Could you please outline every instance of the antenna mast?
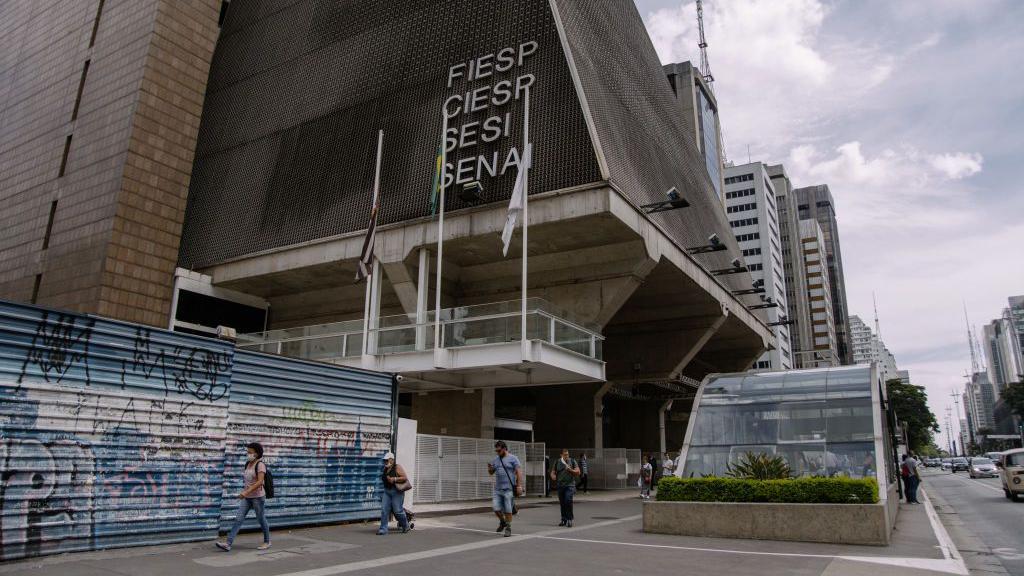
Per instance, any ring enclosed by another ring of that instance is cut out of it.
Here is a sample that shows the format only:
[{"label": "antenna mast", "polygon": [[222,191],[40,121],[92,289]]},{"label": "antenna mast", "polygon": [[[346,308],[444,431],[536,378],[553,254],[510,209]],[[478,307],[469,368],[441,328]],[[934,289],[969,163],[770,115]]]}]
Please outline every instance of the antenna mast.
[{"label": "antenna mast", "polygon": [[881,340],[880,330],[880,326],[877,308],[877,302],[875,297],[875,293],[873,291],[872,296],[873,300],[874,316],[874,322],[875,334],[878,339]]},{"label": "antenna mast", "polygon": [[709,89],[713,90],[714,77],[711,73],[707,55],[707,44],[705,36],[703,21],[703,15],[702,0],[696,0],[696,5],[699,35],[700,61],[700,72]]},{"label": "antenna mast", "polygon": [[976,340],[971,328],[971,327],[967,313],[966,304],[964,303],[965,322],[967,329],[968,340],[971,358],[971,375],[980,371],[980,367],[977,355],[976,346]]}]

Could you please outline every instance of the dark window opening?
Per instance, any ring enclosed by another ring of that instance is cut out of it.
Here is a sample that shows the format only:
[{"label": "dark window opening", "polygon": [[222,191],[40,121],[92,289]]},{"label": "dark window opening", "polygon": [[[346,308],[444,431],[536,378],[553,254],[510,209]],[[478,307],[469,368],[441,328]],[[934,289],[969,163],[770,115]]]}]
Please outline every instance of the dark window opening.
[{"label": "dark window opening", "polygon": [[53,226],[57,207],[57,201],[55,200],[51,202],[48,220],[45,233],[42,247],[44,250],[48,248],[50,241]]},{"label": "dark window opening", "polygon": [[218,21],[218,27],[222,26],[227,14],[228,9],[230,4],[230,0],[223,0],[221,4],[219,16]]},{"label": "dark window opening", "polygon": [[88,59],[84,65],[79,85],[71,119],[72,121],[77,119],[81,102],[83,92],[87,74],[89,68],[90,62]]},{"label": "dark window opening", "polygon": [[181,289],[178,294],[178,301],[175,320],[214,328],[221,325],[234,328],[239,334],[263,331],[266,312],[263,308],[255,307]]},{"label": "dark window opening", "polygon": [[37,302],[41,281],[41,274],[38,274],[35,276],[31,299],[31,303],[34,304]]},{"label": "dark window opening", "polygon": [[104,4],[104,0],[99,0],[97,11],[94,21],[93,28],[91,34],[89,45],[90,48],[94,46],[98,30],[98,28]]},{"label": "dark window opening", "polygon": [[65,144],[64,148],[60,167],[58,177],[64,176],[69,155],[70,148],[72,140],[72,136],[70,133],[66,138]]}]

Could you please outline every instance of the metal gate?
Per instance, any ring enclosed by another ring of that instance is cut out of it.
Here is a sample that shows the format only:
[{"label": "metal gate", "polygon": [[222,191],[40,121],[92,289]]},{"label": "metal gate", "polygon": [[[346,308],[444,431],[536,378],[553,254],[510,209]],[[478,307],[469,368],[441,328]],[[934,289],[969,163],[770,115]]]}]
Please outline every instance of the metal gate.
[{"label": "metal gate", "polygon": [[[266,462],[274,477],[276,497],[267,501],[268,522],[273,527],[374,518],[379,516],[381,456],[391,448],[391,410],[392,378],[386,374],[239,350],[235,353],[225,461],[224,490],[228,496],[240,491],[247,443],[257,441],[264,446]],[[235,519],[239,503],[238,498],[224,497],[221,515],[221,528],[226,530]],[[243,526],[258,526],[254,517]]]},{"label": "metal gate", "polygon": [[167,543],[216,537],[219,522],[233,348],[227,343],[86,316],[0,302],[0,555],[5,559],[126,545]]},{"label": "metal gate", "polygon": [[525,448],[526,456],[525,469],[527,488],[528,495],[543,495],[545,491],[546,475],[546,446],[544,442],[526,443]]},{"label": "metal gate", "polygon": [[[578,460],[581,454],[586,454],[588,463],[588,489],[622,489],[635,487],[639,478],[641,451],[637,449],[607,448],[603,449],[587,448],[569,448],[570,456]],[[560,450],[549,450],[548,454],[552,462],[560,457]]]},{"label": "metal gate", "polygon": [[[416,475],[414,479],[417,503],[424,503],[482,499],[492,497],[494,478],[488,474],[487,465],[495,456],[493,439],[483,439],[417,434]],[[523,463],[527,462],[526,443],[506,440],[510,454],[514,454]]]}]

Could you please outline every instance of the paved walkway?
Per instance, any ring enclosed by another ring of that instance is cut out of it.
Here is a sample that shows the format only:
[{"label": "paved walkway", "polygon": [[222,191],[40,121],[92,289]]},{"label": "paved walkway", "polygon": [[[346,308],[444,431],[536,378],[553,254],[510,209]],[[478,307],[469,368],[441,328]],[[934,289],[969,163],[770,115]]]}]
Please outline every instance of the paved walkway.
[{"label": "paved walkway", "polygon": [[121,575],[185,576],[226,575],[251,576],[328,576],[338,574],[414,574],[426,576],[449,576],[465,574],[603,574],[642,573],[682,575],[716,573],[735,575],[797,574],[839,576],[891,574],[966,574],[957,552],[936,524],[936,514],[927,506],[904,506],[891,547],[869,547],[684,537],[642,533],[640,525],[642,503],[637,499],[599,493],[576,504],[577,524],[575,528],[557,528],[558,507],[542,505],[524,509],[514,521],[514,536],[506,539],[494,533],[495,517],[487,512],[428,518],[421,516],[413,533],[377,537],[372,523],[276,531],[272,549],[263,552],[255,550],[260,538],[256,532],[240,536],[232,553],[221,553],[207,542],[72,554],[3,564],[0,571],[4,576],[53,575],[76,576]]}]

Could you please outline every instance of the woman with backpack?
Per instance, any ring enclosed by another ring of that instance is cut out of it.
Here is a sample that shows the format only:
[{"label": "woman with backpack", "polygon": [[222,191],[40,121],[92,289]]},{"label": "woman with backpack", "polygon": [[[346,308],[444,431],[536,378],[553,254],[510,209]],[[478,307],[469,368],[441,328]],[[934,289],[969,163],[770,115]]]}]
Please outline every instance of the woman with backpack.
[{"label": "woman with backpack", "polygon": [[382,479],[384,487],[381,498],[381,520],[377,535],[388,535],[388,526],[391,514],[395,516],[403,533],[408,532],[410,528],[407,516],[404,510],[404,500],[405,492],[411,488],[408,476],[403,468],[396,463],[394,453],[388,452],[383,456],[384,466],[382,473]]},{"label": "woman with backpack", "polygon": [[235,521],[230,531],[226,541],[217,541],[216,546],[225,551],[230,551],[234,540],[251,508],[254,512],[263,532],[264,542],[256,548],[263,551],[271,546],[270,532],[269,525],[265,517],[264,506],[267,495],[264,484],[268,474],[266,465],[262,460],[264,450],[259,442],[253,442],[246,445],[247,461],[243,470],[243,489],[238,495],[240,502]]}]

